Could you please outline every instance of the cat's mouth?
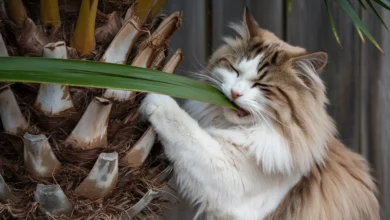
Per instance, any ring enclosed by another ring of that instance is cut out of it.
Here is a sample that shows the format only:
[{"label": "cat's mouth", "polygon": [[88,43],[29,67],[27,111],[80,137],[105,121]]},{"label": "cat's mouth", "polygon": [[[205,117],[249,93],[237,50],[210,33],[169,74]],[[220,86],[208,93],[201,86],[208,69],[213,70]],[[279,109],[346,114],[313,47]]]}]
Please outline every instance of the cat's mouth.
[{"label": "cat's mouth", "polygon": [[234,111],[238,114],[236,115],[241,118],[249,115],[250,113],[246,110],[242,108],[239,107],[237,110]]}]

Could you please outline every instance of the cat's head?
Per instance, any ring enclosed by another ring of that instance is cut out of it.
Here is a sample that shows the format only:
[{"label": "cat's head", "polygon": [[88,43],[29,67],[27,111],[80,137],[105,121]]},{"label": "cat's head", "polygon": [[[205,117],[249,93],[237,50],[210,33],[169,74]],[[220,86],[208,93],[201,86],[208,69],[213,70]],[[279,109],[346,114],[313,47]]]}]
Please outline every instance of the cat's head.
[{"label": "cat's head", "polygon": [[225,44],[215,51],[211,58],[207,67],[215,85],[233,102],[238,106],[239,110],[224,109],[224,115],[227,120],[236,124],[254,124],[266,120],[288,124],[293,123],[304,130],[306,118],[317,111],[324,112],[324,106],[327,101],[324,91],[324,86],[318,74],[323,69],[327,62],[327,52],[321,52],[308,53],[304,48],[292,46],[281,40],[272,33],[259,27],[247,8],[244,13],[244,21],[240,24],[231,25],[241,36],[234,38],[224,38]]}]

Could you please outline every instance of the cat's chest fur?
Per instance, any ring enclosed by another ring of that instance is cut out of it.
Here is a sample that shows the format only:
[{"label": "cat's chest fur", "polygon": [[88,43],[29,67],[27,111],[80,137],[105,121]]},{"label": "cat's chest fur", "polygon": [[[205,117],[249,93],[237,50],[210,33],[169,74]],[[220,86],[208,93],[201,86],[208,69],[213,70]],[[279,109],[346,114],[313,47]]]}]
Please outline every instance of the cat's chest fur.
[{"label": "cat's chest fur", "polygon": [[[221,170],[211,173],[201,173],[205,179],[221,178],[219,187],[210,191],[196,187],[196,183],[191,181],[192,178],[183,176],[180,179],[186,183],[181,185],[189,188],[181,190],[188,192],[188,199],[198,198],[196,200],[206,212],[209,219],[237,219],[239,220],[262,219],[276,209],[287,193],[300,179],[301,175],[295,175],[285,176],[278,174],[264,174],[262,171],[263,167],[257,162],[259,158],[254,157],[252,151],[262,151],[261,155],[268,154],[265,150],[271,147],[275,149],[283,147],[279,136],[275,135],[265,127],[246,128],[230,127],[222,122],[218,121],[218,113],[216,109],[211,110],[205,105],[193,102],[190,106],[186,105],[187,110],[212,137],[217,140],[222,148],[221,157],[228,158],[229,164],[219,163]],[[281,161],[280,167],[288,165],[288,157],[285,161]],[[224,173],[225,176],[217,177],[219,173]],[[226,189],[233,191],[233,193],[226,193]],[[284,154],[283,150],[280,150],[280,154]],[[236,177],[231,179],[228,175]],[[218,156],[214,158],[217,160]]]}]

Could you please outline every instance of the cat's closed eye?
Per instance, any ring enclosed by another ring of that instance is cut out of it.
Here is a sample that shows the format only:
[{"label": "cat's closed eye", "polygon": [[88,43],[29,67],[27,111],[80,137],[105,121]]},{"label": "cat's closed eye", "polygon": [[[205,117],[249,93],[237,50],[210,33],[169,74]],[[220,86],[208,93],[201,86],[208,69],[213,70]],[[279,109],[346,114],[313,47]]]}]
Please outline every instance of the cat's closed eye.
[{"label": "cat's closed eye", "polygon": [[228,59],[224,58],[220,58],[222,59],[219,59],[218,64],[219,64],[225,67],[231,71],[236,73],[236,74],[238,78],[240,74],[239,72]]}]

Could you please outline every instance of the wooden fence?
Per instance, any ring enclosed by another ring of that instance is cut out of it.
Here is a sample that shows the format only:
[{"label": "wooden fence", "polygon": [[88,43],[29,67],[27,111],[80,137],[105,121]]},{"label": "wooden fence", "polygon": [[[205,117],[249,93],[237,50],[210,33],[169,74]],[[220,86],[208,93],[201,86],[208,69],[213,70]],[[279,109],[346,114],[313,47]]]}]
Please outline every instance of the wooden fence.
[{"label": "wooden fence", "polygon": [[[360,39],[353,24],[344,11],[331,1],[331,10],[342,44],[342,49],[337,43],[332,33],[323,0],[293,0],[292,11],[288,15],[286,0],[168,0],[165,10],[168,12],[183,11],[183,27],[171,40],[171,49],[182,48],[185,56],[184,62],[179,69],[179,73],[184,74],[201,69],[212,51],[220,45],[222,36],[233,32],[228,27],[228,23],[241,20],[244,6],[248,6],[261,27],[271,30],[279,37],[294,45],[305,47],[309,51],[326,50],[329,54],[329,62],[322,77],[326,84],[328,96],[331,102],[328,108],[330,115],[335,119],[339,132],[339,138],[351,149],[364,155],[369,161],[373,168],[374,174],[378,182],[383,219],[390,219],[390,54],[390,34],[371,11],[366,11],[358,6],[357,1],[353,1],[367,27],[386,53],[380,53],[368,40],[364,45]],[[390,26],[390,12],[383,9],[377,9],[384,19]]]}]

